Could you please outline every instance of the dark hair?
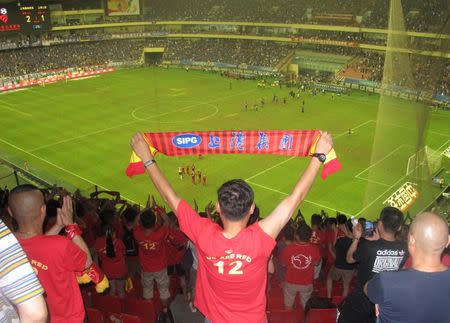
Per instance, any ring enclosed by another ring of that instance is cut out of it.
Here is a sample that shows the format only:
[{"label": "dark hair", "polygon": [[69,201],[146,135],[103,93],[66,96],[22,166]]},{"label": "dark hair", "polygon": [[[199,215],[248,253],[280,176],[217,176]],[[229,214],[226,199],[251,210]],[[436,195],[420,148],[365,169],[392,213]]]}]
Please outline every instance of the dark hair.
[{"label": "dark hair", "polygon": [[140,220],[143,227],[147,229],[151,229],[155,226],[156,222],[156,216],[154,212],[150,209],[145,209],[147,210],[142,211],[140,215]]},{"label": "dark hair", "polygon": [[113,238],[113,230],[111,226],[109,224],[105,223],[102,226],[102,231],[106,238],[106,256],[110,258],[114,258],[116,255],[114,247]]},{"label": "dark hair", "polygon": [[398,209],[394,207],[388,206],[383,208],[380,214],[380,219],[383,224],[383,227],[386,232],[394,233],[395,234],[401,227],[402,226],[404,217],[402,212]]},{"label": "dark hair", "polygon": [[23,184],[17,186],[13,189],[10,192],[10,196],[14,194],[20,193],[27,192],[35,190],[39,190],[37,187],[31,184]]},{"label": "dark hair", "polygon": [[200,212],[198,213],[200,217],[204,218],[208,218],[208,214],[205,212]]},{"label": "dark hair", "polygon": [[312,214],[311,219],[311,226],[320,226],[321,222],[322,222],[322,218],[320,214]]},{"label": "dark hair", "polygon": [[102,210],[99,215],[100,219],[102,223],[112,225],[114,221],[116,210],[114,209],[108,208],[103,210]]},{"label": "dark hair", "polygon": [[299,222],[298,227],[296,232],[300,241],[305,242],[309,242],[312,236],[312,230],[308,225],[307,223],[302,221],[303,222]]},{"label": "dark hair", "polygon": [[126,223],[129,224],[134,222],[139,212],[136,208],[132,207],[128,207],[123,211],[122,215]]},{"label": "dark hair", "polygon": [[336,218],[332,217],[328,218],[327,217],[326,223],[327,221],[327,225],[334,225],[332,224],[336,225],[337,223],[337,222]]},{"label": "dark hair", "polygon": [[341,213],[337,215],[336,218],[337,224],[345,224],[347,220],[347,216],[343,214],[341,214]]},{"label": "dark hair", "polygon": [[82,202],[80,201],[76,201],[75,206],[75,211],[77,216],[81,218],[83,218],[86,213],[86,210]]},{"label": "dark hair", "polygon": [[289,220],[289,221],[284,227],[282,230],[282,232],[286,240],[293,241],[295,237],[295,229],[294,229],[292,220]]},{"label": "dark hair", "polygon": [[[347,220],[345,224],[347,229],[351,232],[353,232],[353,223],[351,219]],[[364,231],[364,226],[362,226],[362,227]]]},{"label": "dark hair", "polygon": [[49,218],[53,218],[57,216],[57,209],[61,207],[60,203],[57,200],[51,199],[47,201],[46,206],[46,217]]},{"label": "dark hair", "polygon": [[251,188],[246,182],[240,179],[235,179],[225,183],[219,188],[218,193],[218,200],[220,207],[222,213],[224,217],[231,221],[238,221],[242,219],[246,214],[249,210],[252,204],[253,204],[254,196],[253,190]]},{"label": "dark hair", "polygon": [[260,216],[259,208],[256,206],[255,205],[254,211],[251,215],[247,224],[247,226],[251,225],[255,223],[260,220],[259,214]]},{"label": "dark hair", "polygon": [[171,211],[167,213],[167,216],[172,223],[178,227],[179,226],[178,221],[178,219],[176,215],[173,211]]}]

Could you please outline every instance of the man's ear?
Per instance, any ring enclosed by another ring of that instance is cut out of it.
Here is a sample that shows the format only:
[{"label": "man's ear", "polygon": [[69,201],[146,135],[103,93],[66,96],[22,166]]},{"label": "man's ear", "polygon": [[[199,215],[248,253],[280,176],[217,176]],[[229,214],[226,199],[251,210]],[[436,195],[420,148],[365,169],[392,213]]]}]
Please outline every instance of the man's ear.
[{"label": "man's ear", "polygon": [[255,207],[256,206],[255,203],[252,203],[252,204],[249,210],[249,215],[252,215],[254,213]]},{"label": "man's ear", "polygon": [[216,202],[216,210],[220,215],[222,213],[221,210],[219,202]]},{"label": "man's ear", "polygon": [[450,244],[450,233],[448,237],[447,248]]},{"label": "man's ear", "polygon": [[44,203],[40,208],[40,217],[43,219],[45,219],[46,215],[46,206]]},{"label": "man's ear", "polygon": [[411,251],[414,252],[416,248],[416,241],[413,235],[409,234],[408,241],[408,249],[410,252],[411,254]]}]

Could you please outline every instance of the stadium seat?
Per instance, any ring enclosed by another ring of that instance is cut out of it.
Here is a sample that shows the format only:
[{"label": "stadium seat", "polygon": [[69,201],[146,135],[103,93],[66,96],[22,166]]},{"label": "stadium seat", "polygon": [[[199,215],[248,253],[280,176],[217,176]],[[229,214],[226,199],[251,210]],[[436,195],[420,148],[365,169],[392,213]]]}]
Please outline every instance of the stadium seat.
[{"label": "stadium seat", "polygon": [[124,301],[124,313],[134,315],[139,317],[142,323],[154,323],[156,320],[156,314],[154,305],[152,301],[146,300],[142,300],[130,298],[126,298]]},{"label": "stadium seat", "polygon": [[309,310],[306,316],[306,323],[336,323],[337,313],[337,312],[336,308],[324,309],[320,309],[314,308]]},{"label": "stadium seat", "polygon": [[110,312],[105,314],[104,318],[106,323],[142,323],[141,319],[137,316],[123,313],[112,313]]},{"label": "stadium seat", "polygon": [[267,315],[268,323],[296,323],[303,322],[304,317],[302,309],[285,310],[283,309],[273,309],[275,310],[271,310],[267,311]]},{"label": "stadium seat", "polygon": [[93,308],[97,309],[104,312],[122,312],[123,308],[123,302],[119,297],[115,296],[105,295],[99,294],[95,293],[97,294],[92,295],[92,302]]},{"label": "stadium seat", "polygon": [[96,309],[92,308],[87,308],[86,310],[86,314],[90,323],[103,323],[104,318],[102,312]]}]

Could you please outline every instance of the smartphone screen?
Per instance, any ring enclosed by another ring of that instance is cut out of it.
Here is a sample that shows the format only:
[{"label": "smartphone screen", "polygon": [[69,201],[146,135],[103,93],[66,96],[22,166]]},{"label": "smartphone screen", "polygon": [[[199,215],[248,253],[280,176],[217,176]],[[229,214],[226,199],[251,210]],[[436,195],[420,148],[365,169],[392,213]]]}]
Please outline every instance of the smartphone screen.
[{"label": "smartphone screen", "polygon": [[364,236],[368,237],[372,237],[374,233],[375,226],[373,222],[369,221],[366,221],[364,231]]}]

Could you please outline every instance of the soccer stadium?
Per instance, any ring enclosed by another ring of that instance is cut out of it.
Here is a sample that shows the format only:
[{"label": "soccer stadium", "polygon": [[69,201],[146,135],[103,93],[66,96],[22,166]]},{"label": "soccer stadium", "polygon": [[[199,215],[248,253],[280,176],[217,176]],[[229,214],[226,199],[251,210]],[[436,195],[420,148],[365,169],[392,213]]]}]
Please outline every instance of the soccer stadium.
[{"label": "soccer stadium", "polygon": [[[0,276],[10,283],[0,288],[0,315],[5,321],[26,320],[25,309],[42,299],[43,311],[35,322],[214,322],[287,322],[447,322],[450,309],[438,306],[450,301],[448,292],[436,299],[424,297],[427,317],[403,312],[404,306],[382,298],[379,291],[392,286],[384,273],[441,272],[440,286],[448,286],[450,252],[447,243],[437,246],[441,221],[448,234],[450,195],[450,3],[446,0],[87,0],[0,0],[0,212],[3,235],[13,233],[24,258],[19,265],[32,268],[33,283],[25,283],[24,270],[15,270],[8,246],[2,246],[2,260],[12,266]],[[440,285],[423,284],[419,291]]]}]

